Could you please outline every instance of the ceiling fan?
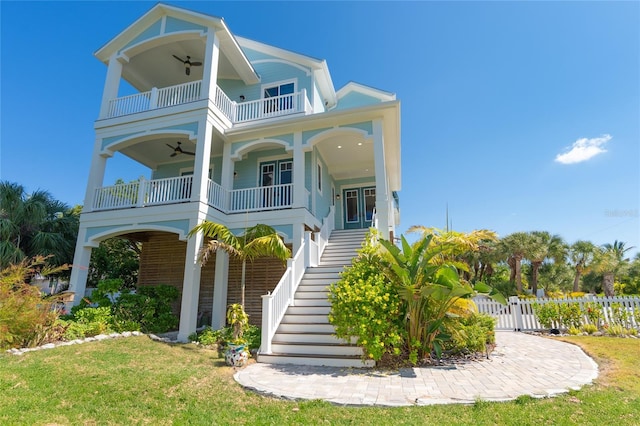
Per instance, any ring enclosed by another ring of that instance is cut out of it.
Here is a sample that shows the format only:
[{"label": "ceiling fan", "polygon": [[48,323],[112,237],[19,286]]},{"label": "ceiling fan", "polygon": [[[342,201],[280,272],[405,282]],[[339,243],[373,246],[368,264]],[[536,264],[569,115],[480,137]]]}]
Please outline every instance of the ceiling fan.
[{"label": "ceiling fan", "polygon": [[175,55],[172,55],[173,57],[181,62],[185,65],[185,71],[186,75],[190,75],[190,68],[193,66],[201,66],[203,62],[191,62],[190,60],[190,56],[186,56],[187,60],[184,60],[179,57]]},{"label": "ceiling fan", "polygon": [[176,148],[168,144],[165,144],[169,147],[174,151],[170,156],[170,157],[174,157],[179,154],[183,154],[190,155],[194,156],[195,154],[196,153],[182,150],[181,145],[181,141],[180,143],[178,140]]}]

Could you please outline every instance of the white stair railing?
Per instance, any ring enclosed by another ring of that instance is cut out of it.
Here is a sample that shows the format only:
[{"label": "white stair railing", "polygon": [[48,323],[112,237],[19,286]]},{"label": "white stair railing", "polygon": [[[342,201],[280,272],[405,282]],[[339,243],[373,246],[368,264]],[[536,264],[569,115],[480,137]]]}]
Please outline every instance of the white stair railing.
[{"label": "white stair railing", "polygon": [[[287,267],[281,279],[271,293],[262,296],[262,338],[261,342],[260,353],[269,355],[272,351],[272,340],[288,307],[294,305],[294,296],[309,263],[309,248],[310,243],[314,243],[316,247],[316,266],[326,245],[326,240],[322,245],[320,250],[321,243],[311,241],[309,232],[293,258],[288,260]],[[328,215],[323,220],[323,225],[320,232],[315,235],[321,234],[326,235],[327,240],[333,229],[334,223],[334,208],[331,207]]]},{"label": "white stair railing", "polygon": [[305,247],[303,243],[293,258],[287,260],[287,268],[274,290],[270,293],[262,296],[262,333],[260,353],[269,354],[272,352],[271,343],[277,329],[287,309],[293,301],[293,297],[305,271]]}]

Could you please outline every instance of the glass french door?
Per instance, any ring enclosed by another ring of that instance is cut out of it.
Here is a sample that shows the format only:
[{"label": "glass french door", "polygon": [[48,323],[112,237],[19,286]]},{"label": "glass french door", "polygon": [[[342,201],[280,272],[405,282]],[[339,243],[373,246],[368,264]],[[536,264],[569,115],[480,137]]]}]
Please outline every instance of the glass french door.
[{"label": "glass french door", "polygon": [[285,207],[290,205],[292,201],[292,189],[291,185],[286,185],[292,183],[292,169],[293,163],[290,159],[265,163],[260,163],[260,186],[263,187],[262,191],[262,202],[261,207],[265,208],[276,207]]},{"label": "glass french door", "polygon": [[361,188],[353,188],[343,190],[343,205],[344,229],[352,229],[367,228],[371,226],[375,204],[375,187],[363,187]]}]

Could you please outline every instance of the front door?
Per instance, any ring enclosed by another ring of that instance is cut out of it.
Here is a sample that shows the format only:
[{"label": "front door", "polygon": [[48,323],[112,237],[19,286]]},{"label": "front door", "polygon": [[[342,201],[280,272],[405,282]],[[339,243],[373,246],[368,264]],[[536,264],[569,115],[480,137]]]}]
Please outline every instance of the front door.
[{"label": "front door", "polygon": [[364,187],[362,188],[353,188],[343,190],[343,203],[344,229],[352,229],[367,228],[371,226],[375,204],[375,187]]}]

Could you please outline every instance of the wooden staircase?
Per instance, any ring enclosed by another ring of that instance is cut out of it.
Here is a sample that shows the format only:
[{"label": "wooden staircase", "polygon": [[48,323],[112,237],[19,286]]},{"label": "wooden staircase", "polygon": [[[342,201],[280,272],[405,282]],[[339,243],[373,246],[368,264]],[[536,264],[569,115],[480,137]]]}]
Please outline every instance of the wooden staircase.
[{"label": "wooden staircase", "polygon": [[343,267],[350,265],[369,229],[358,229],[356,230],[337,230],[333,231],[317,267],[308,267],[294,296],[294,305],[288,308],[275,334],[272,344],[272,354],[258,354],[258,362],[278,364],[290,364],[347,367],[373,367],[373,361],[362,362],[362,349],[333,335],[334,327],[327,321],[331,306],[327,297],[329,284],[339,280]]}]

